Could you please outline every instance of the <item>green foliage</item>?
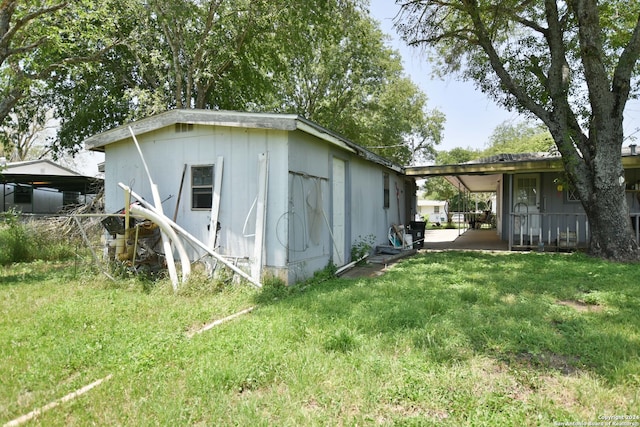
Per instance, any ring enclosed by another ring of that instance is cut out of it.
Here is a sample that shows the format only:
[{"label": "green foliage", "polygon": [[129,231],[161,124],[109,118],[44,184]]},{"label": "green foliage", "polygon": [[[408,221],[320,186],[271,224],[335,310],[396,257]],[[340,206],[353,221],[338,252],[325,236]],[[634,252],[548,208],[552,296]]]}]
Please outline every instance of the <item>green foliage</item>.
[{"label": "green foliage", "polygon": [[[449,212],[460,212],[468,210],[471,205],[471,200],[468,195],[460,195],[460,191],[442,177],[433,177],[425,180],[423,187],[424,193],[426,198],[434,200],[443,200],[449,202]],[[449,165],[467,162],[480,157],[480,151],[469,148],[455,148],[449,151],[438,151],[434,162],[438,165]]]},{"label": "green foliage", "polygon": [[0,256],[0,265],[6,265],[19,262],[28,262],[36,260],[44,260],[48,261],[69,259],[76,255],[77,250],[76,243],[65,236],[53,232],[45,222],[23,222],[19,212],[10,211],[0,214]]},{"label": "green foliage", "polygon": [[62,124],[59,135],[61,147],[74,148],[86,137],[127,121],[174,108],[202,108],[297,113],[365,146],[377,153],[404,164],[416,158],[429,158],[441,137],[445,117],[436,110],[427,110],[427,97],[403,74],[400,56],[385,45],[385,37],[359,0],[308,1],[293,8],[286,0],[264,1],[234,0],[194,2],[190,0],[178,0],[171,2],[124,2],[110,19],[118,23],[103,29],[104,36],[116,36],[124,41],[111,48],[98,62],[65,68],[49,85],[50,101],[55,104]]},{"label": "green foliage", "polygon": [[361,259],[363,257],[370,254],[373,247],[375,245],[376,239],[375,235],[371,235],[365,236],[358,236],[356,243],[352,246],[350,254],[352,261],[356,261]]},{"label": "green foliage", "polygon": [[262,282],[263,287],[261,288],[260,293],[256,295],[256,302],[261,303],[269,303],[278,300],[287,296],[291,291],[283,281],[275,276],[268,274],[263,277]]},{"label": "green foliage", "polygon": [[28,231],[25,225],[20,222],[19,218],[19,214],[13,211],[2,213],[2,217],[0,221],[0,241],[2,241],[2,245],[0,245],[0,265],[5,265],[17,262],[23,262],[33,260],[35,246],[35,242],[32,235]]},{"label": "green foliage", "polygon": [[[83,0],[68,2],[58,2],[51,0],[44,0],[35,2],[3,2],[0,6],[0,20],[4,23],[0,29],[1,48],[0,59],[0,125],[8,115],[25,98],[29,104],[31,96],[43,101],[42,82],[51,82],[66,75],[66,70],[75,66],[83,66],[94,61],[115,42],[114,28],[118,26],[118,19],[112,8],[119,9],[120,0],[98,2]],[[55,104],[43,104],[51,108]]]},{"label": "green foliage", "polygon": [[499,154],[527,153],[536,152],[549,152],[554,145],[553,140],[549,132],[544,126],[537,124],[531,124],[527,122],[521,122],[514,124],[507,122],[500,125],[495,129],[488,142],[488,147],[483,151],[482,155],[486,157]]}]

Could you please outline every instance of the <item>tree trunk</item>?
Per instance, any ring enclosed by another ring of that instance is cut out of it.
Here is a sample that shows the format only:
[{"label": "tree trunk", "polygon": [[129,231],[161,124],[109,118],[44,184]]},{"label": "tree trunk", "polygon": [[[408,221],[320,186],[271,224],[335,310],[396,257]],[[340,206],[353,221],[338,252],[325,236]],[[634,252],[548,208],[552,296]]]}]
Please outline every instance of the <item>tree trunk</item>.
[{"label": "tree trunk", "polygon": [[589,254],[601,258],[616,261],[638,261],[639,257],[638,245],[631,224],[623,183],[621,187],[615,188],[597,187],[587,202],[583,204],[589,223],[589,232],[590,236],[589,247]]},{"label": "tree trunk", "polygon": [[592,156],[576,156],[573,161],[584,161],[583,167],[570,168],[575,174],[574,178],[589,224],[589,253],[595,257],[622,262],[640,260],[640,251],[631,224],[625,189],[626,189],[625,174],[621,159],[622,133],[622,119],[613,120],[610,115],[610,120],[602,120],[596,119],[592,121],[588,143],[583,146],[583,150],[587,150],[587,146],[596,147]]}]

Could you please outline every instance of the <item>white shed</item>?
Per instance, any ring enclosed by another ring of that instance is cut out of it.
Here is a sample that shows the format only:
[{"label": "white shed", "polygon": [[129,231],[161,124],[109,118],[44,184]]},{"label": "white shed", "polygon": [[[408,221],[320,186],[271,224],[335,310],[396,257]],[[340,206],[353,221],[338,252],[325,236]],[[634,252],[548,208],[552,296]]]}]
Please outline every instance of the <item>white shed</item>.
[{"label": "white shed", "polygon": [[[172,110],[93,136],[85,141],[87,149],[105,152],[105,202],[107,212],[116,212],[124,206],[123,192],[117,183],[123,183],[148,200],[152,200],[151,190],[144,167],[130,132],[135,134],[154,182],[158,186],[165,214],[170,218],[175,214],[177,223],[200,240],[216,247],[219,254],[239,261],[255,271],[270,272],[290,284],[309,277],[332,262],[338,267],[350,262],[350,250],[353,245],[366,239],[379,244],[388,244],[388,229],[393,224],[406,224],[415,215],[415,180],[405,176],[403,169],[336,134],[297,115],[271,114],[205,110]],[[190,259],[197,259],[201,254],[191,248]]]}]

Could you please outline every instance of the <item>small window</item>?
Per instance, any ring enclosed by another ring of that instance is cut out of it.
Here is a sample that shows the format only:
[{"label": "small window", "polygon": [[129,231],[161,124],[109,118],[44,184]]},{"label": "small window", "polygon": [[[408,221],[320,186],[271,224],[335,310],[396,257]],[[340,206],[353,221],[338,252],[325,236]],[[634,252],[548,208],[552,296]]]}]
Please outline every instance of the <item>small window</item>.
[{"label": "small window", "polygon": [[434,206],[434,212],[435,214],[439,214],[440,212],[440,206]]},{"label": "small window", "polygon": [[192,187],[192,209],[211,209],[212,205],[213,191],[213,165],[208,166],[194,166],[191,168],[192,180],[191,179]]},{"label": "small window", "polygon": [[566,192],[566,198],[567,202],[580,202],[580,199],[577,192],[574,188],[568,188]]},{"label": "small window", "polygon": [[14,203],[19,204],[32,204],[32,188],[29,186],[24,186],[16,185],[14,192]]},{"label": "small window", "polygon": [[71,205],[75,205],[80,203],[80,193],[78,192],[63,191],[63,205],[66,206]]},{"label": "small window", "polygon": [[389,174],[385,173],[383,177],[383,189],[384,187],[383,194],[384,206],[383,206],[385,209],[390,207],[390,203],[389,182]]}]

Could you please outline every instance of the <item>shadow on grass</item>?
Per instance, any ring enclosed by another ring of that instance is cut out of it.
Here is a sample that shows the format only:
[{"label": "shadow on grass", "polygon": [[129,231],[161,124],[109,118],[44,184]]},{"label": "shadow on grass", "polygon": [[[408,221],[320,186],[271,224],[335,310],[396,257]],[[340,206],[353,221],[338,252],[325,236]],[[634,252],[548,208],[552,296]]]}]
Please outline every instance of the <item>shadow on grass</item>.
[{"label": "shadow on grass", "polygon": [[44,281],[49,280],[53,277],[64,277],[69,276],[70,272],[74,275],[76,274],[73,261],[61,263],[51,263],[39,261],[27,263],[21,263],[0,267],[0,286],[23,285],[26,283],[37,284]]},{"label": "shadow on grass", "polygon": [[[640,339],[636,327],[640,322],[640,273],[636,265],[615,264],[592,259],[583,255],[519,254],[493,254],[462,252],[442,252],[416,256],[400,263],[383,276],[371,279],[335,279],[293,290],[270,301],[305,313],[308,319],[318,318],[336,327],[331,339],[354,346],[345,331],[351,330],[367,339],[380,339],[390,347],[402,342],[436,362],[455,363],[477,355],[489,356],[512,367],[558,372],[566,375],[581,371],[592,372],[612,382],[640,382],[637,373],[640,369]],[[579,310],[579,306],[598,307],[593,310]],[[574,300],[575,304],[561,303]]]}]

